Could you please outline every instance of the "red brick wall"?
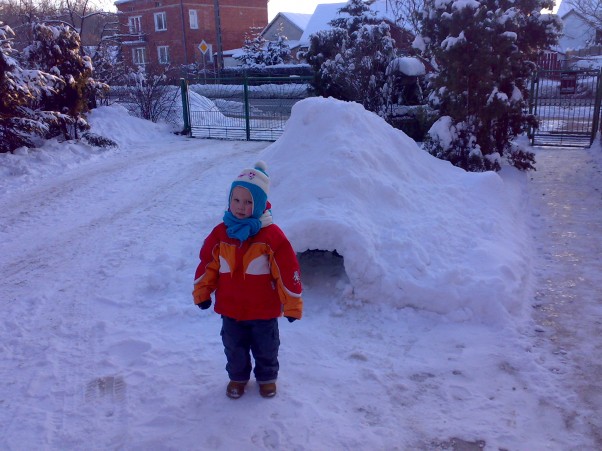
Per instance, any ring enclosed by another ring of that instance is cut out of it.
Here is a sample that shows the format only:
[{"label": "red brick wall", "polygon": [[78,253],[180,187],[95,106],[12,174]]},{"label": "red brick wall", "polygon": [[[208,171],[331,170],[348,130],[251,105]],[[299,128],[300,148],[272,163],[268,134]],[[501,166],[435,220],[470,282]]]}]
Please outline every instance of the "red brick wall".
[{"label": "red brick wall", "polygon": [[[155,66],[158,62],[157,47],[164,45],[169,47],[171,65],[189,64],[202,61],[202,55],[197,46],[203,40],[212,45],[214,53],[218,51],[213,0],[139,0],[117,4],[118,11],[122,14],[120,18],[123,32],[128,33],[128,17],[141,16],[142,31],[145,36],[145,43],[124,43],[123,48],[124,56],[127,64],[132,64],[132,48],[145,47],[147,62]],[[267,0],[219,0],[222,35],[222,49],[228,50],[242,47],[244,37],[251,27],[264,28],[267,24]],[[167,31],[155,31],[154,16],[156,12],[166,12]],[[189,22],[189,9],[197,10],[199,29],[191,29]],[[184,37],[182,23],[182,8],[184,17]]]}]

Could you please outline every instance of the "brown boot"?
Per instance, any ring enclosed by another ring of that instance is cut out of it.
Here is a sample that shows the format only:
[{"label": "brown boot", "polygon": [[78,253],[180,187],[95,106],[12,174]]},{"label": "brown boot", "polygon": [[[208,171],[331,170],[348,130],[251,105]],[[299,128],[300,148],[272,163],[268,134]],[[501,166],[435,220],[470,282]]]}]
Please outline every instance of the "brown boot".
[{"label": "brown boot", "polygon": [[276,384],[274,383],[260,383],[259,387],[260,389],[260,395],[263,397],[267,398],[274,397],[276,394]]},{"label": "brown boot", "polygon": [[241,397],[245,392],[245,390],[246,382],[242,382],[230,381],[227,387],[226,392],[227,396],[233,399],[237,399]]}]

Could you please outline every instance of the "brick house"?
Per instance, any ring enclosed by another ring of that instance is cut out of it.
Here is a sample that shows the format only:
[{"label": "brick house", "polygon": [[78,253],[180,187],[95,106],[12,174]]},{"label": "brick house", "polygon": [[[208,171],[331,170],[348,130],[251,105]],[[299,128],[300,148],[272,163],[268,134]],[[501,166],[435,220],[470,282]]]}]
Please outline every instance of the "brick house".
[{"label": "brick house", "polygon": [[[215,68],[218,63],[215,59],[218,48],[218,39],[216,29],[216,16],[214,8],[215,0],[118,0],[114,3],[118,11],[121,29],[125,30],[122,39],[122,46],[125,62],[129,65],[185,65],[195,63]],[[238,48],[242,45],[245,33],[252,27],[264,28],[267,24],[267,0],[219,0],[219,16],[221,27],[221,39],[222,49]],[[201,52],[199,46],[203,41],[207,44],[205,53]]]}]

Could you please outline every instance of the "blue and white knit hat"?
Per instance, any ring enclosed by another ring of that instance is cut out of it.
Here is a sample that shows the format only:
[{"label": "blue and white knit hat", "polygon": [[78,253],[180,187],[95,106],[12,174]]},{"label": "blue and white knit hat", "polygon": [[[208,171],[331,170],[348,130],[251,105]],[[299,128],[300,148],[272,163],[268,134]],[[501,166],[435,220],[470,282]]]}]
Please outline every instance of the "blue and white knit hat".
[{"label": "blue and white knit hat", "polygon": [[228,200],[228,204],[230,201],[234,187],[239,186],[243,187],[249,190],[253,199],[253,210],[252,217],[259,219],[262,215],[266,208],[270,182],[269,177],[267,174],[267,166],[265,162],[259,161],[254,166],[254,168],[246,168],[242,170],[238,176],[232,183]]}]

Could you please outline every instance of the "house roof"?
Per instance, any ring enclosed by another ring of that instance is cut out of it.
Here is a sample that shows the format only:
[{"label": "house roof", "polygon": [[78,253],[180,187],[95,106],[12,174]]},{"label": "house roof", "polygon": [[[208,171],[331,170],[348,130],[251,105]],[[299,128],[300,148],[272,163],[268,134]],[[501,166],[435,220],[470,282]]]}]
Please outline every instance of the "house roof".
[{"label": "house roof", "polygon": [[268,23],[261,33],[263,35],[271,31],[273,27],[275,27],[277,23],[285,21],[289,23],[294,27],[296,27],[299,31],[299,36],[303,33],[312,15],[310,14],[280,12]]},{"label": "house roof", "polygon": [[[309,45],[311,35],[320,31],[331,29],[329,22],[336,18],[349,16],[345,13],[339,14],[340,9],[346,6],[347,2],[342,3],[322,4],[318,4],[306,27],[304,32],[300,39],[300,45]],[[370,5],[370,9],[376,13],[376,18],[385,19],[395,24],[395,19],[392,11],[388,4],[390,0],[376,0]]]},{"label": "house roof", "polygon": [[311,35],[323,30],[326,30],[332,28],[328,23],[338,16],[338,11],[347,4],[345,3],[318,4],[308,23],[300,40],[300,45],[309,45]]},{"label": "house roof", "polygon": [[371,10],[375,12],[378,18],[385,19],[393,23],[397,22],[396,21],[393,12],[389,4],[390,0],[375,0],[370,6]]},{"label": "house roof", "polygon": [[300,29],[304,31],[306,28],[312,16],[311,14],[296,13],[286,12],[281,12],[277,14],[287,17],[286,18]]},{"label": "house roof", "polygon": [[567,14],[572,10],[574,9],[574,7],[572,3],[572,0],[561,0],[561,2],[556,13],[561,18]]}]

